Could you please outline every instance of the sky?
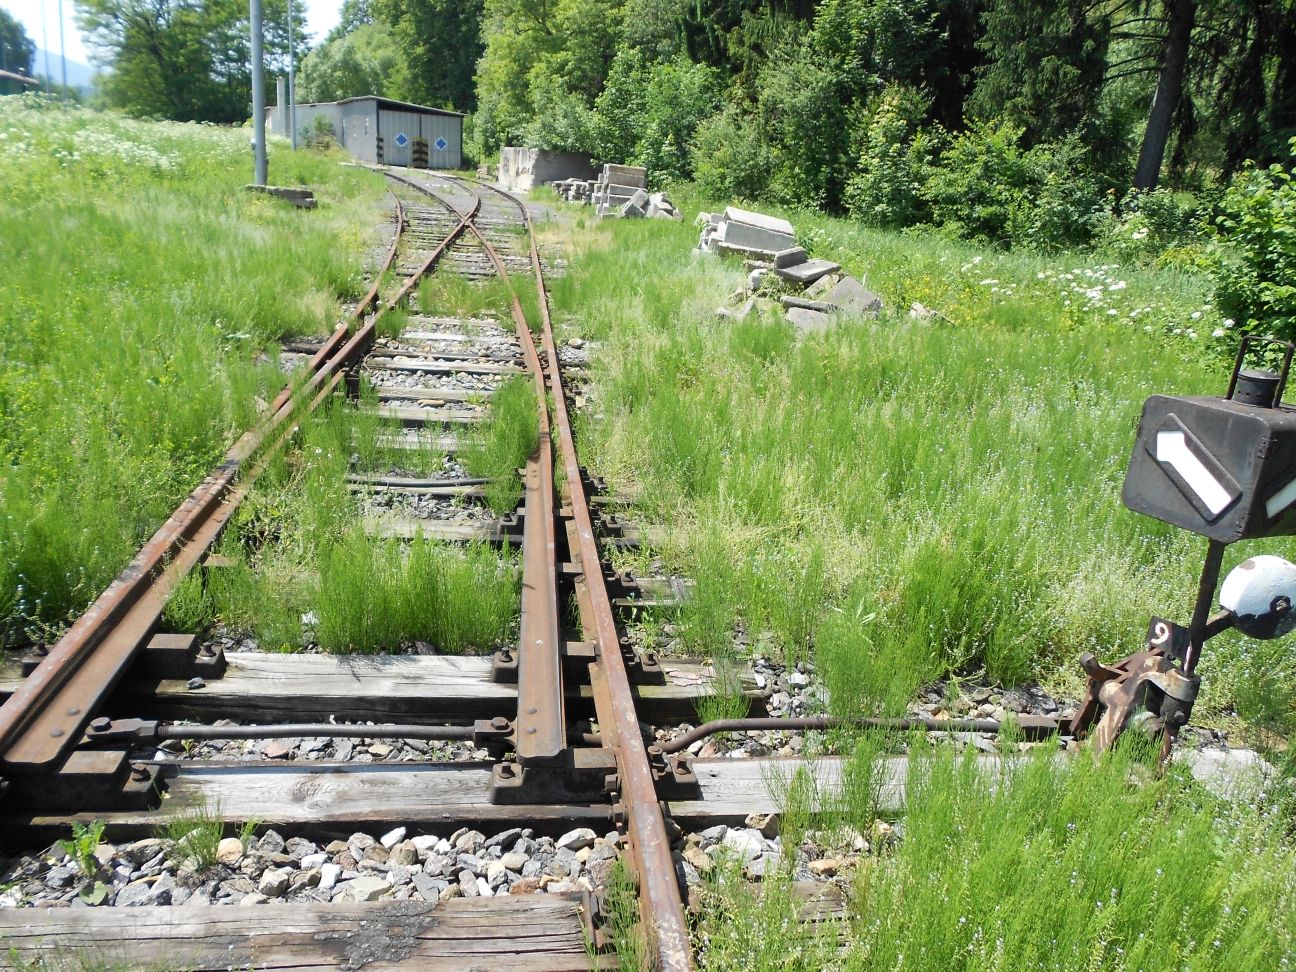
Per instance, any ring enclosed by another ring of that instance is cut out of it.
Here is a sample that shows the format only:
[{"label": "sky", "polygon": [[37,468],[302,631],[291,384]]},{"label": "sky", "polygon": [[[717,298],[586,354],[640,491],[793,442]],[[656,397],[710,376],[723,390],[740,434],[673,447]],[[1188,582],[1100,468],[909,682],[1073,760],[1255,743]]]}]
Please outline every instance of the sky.
[{"label": "sky", "polygon": [[[60,0],[0,0],[0,7],[18,19],[38,49],[44,48],[55,54],[59,52],[59,12]],[[342,0],[295,0],[305,3],[309,31],[312,39],[318,43],[338,21]],[[75,6],[72,0],[61,0],[64,28],[64,43],[68,60],[91,64],[90,57],[74,22]],[[38,55],[35,72],[43,72],[44,68]]]}]

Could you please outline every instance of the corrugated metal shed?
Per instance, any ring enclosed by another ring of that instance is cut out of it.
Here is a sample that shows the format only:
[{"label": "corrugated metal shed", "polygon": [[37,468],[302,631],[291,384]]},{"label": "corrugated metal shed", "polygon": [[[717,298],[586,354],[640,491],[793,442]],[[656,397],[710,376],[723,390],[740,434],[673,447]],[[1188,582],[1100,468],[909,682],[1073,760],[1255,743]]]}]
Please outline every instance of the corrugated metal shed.
[{"label": "corrugated metal shed", "polygon": [[[358,160],[395,165],[450,169],[462,167],[462,138],[463,114],[374,96],[359,96],[332,103],[298,104],[297,109],[297,126],[299,142],[310,136],[317,117],[326,117],[332,125],[338,142]],[[280,106],[266,108],[272,131],[287,135],[286,124],[280,122]]]}]

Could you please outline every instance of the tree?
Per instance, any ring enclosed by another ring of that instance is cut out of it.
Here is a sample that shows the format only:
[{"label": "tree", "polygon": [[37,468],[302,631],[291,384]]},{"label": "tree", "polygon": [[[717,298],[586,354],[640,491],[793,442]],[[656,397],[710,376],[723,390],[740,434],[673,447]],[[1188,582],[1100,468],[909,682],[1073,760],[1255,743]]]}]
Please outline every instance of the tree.
[{"label": "tree", "polygon": [[1092,134],[1099,114],[1111,29],[1110,18],[1088,0],[994,0],[983,15],[985,33],[978,45],[988,60],[977,71],[977,80],[970,102],[973,114],[982,122],[1003,118],[1023,129],[1028,144],[1057,140],[1074,130]]},{"label": "tree", "polygon": [[393,79],[400,65],[400,52],[392,29],[384,23],[367,23],[337,39],[330,40],[309,53],[303,61],[297,84],[299,99],[304,102],[325,102],[369,94],[388,96],[393,95]]},{"label": "tree", "polygon": [[474,69],[483,50],[482,32],[483,0],[372,0],[373,14],[392,26],[398,47],[402,52],[402,62],[392,82],[398,96],[414,102],[468,112],[475,108]]},{"label": "tree", "polygon": [[1168,0],[1168,25],[1162,45],[1157,83],[1153,98],[1134,176],[1134,188],[1146,190],[1156,186],[1175,114],[1179,108],[1184,86],[1193,28],[1197,13],[1197,0]]},{"label": "tree", "polygon": [[0,8],[0,68],[11,72],[31,76],[35,54],[35,44],[26,34],[20,22],[6,11]]},{"label": "tree", "polygon": [[[183,121],[242,122],[250,116],[250,36],[247,4],[241,0],[77,0],[77,25],[86,34],[96,62],[112,69],[102,85],[108,102],[131,113]],[[266,0],[263,25],[267,71],[286,73],[288,59],[287,0]],[[304,4],[296,5],[295,28],[303,48],[306,42]]]}]

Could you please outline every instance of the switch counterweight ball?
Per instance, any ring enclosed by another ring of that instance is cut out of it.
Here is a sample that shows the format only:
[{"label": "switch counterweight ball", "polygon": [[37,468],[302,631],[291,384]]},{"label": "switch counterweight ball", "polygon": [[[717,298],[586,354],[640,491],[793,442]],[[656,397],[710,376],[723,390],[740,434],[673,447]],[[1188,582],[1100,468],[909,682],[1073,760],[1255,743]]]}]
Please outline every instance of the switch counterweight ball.
[{"label": "switch counterweight ball", "polygon": [[1296,628],[1296,566],[1282,558],[1270,555],[1260,555],[1244,561],[1225,578],[1220,593],[1220,605],[1233,614],[1236,628],[1250,637],[1265,640],[1279,637]]}]

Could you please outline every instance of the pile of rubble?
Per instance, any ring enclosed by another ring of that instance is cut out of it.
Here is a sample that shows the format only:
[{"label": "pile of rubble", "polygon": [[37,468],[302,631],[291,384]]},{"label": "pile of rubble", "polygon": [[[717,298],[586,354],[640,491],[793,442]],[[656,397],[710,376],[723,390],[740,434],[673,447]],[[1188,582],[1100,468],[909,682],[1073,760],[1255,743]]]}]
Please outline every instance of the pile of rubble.
[{"label": "pile of rubble", "polygon": [[555,181],[549,184],[566,201],[594,205],[599,216],[619,216],[625,218],[666,218],[682,220],[682,214],[663,192],[651,193],[647,192],[647,169],[640,167],[619,165],[607,163],[597,180],[570,178]]},{"label": "pile of rubble", "polygon": [[[740,321],[756,310],[782,308],[788,320],[801,331],[824,330],[838,317],[879,315],[883,301],[853,276],[840,274],[841,264],[810,257],[806,250],[796,243],[794,229],[787,220],[731,207],[718,214],[700,213],[698,219],[701,229],[698,252],[730,254],[744,257],[749,274],[746,288],[732,296],[731,305],[718,308],[719,315]],[[771,294],[791,289],[800,293],[779,293],[777,303]]]}]

